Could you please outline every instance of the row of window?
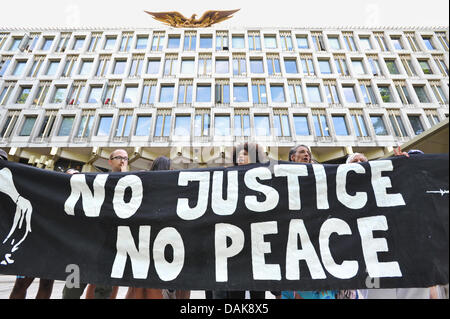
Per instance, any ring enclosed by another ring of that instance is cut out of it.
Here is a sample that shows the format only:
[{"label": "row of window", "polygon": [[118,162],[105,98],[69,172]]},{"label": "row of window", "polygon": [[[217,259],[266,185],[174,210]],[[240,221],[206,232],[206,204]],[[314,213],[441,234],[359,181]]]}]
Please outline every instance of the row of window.
[{"label": "row of window", "polygon": [[214,83],[195,83],[191,80],[181,80],[177,83],[159,83],[155,80],[144,81],[140,84],[124,84],[120,81],[112,81],[102,84],[88,84],[84,81],[74,81],[71,85],[63,84],[54,84],[50,81],[42,81],[34,85],[18,84],[14,82],[5,82],[0,89],[0,105],[18,104],[40,106],[51,104],[76,105],[85,104],[110,105],[116,105],[120,103],[138,105],[153,105],[157,103],[175,103],[179,105],[190,105],[194,103],[212,103],[220,105],[229,105],[233,103],[251,103],[255,105],[269,105],[269,103],[290,103],[295,105],[313,103],[341,104],[346,103],[364,103],[368,105],[377,105],[381,103],[400,103],[406,105],[422,103],[438,103],[443,105],[448,104],[448,98],[440,81],[425,81],[426,83],[410,83],[402,80],[383,83],[373,83],[368,80],[353,81],[349,83],[339,83],[334,80],[325,80],[318,83],[308,83],[298,80],[288,81],[287,88],[284,83],[267,83],[262,79],[255,79],[248,83],[231,83],[227,80],[218,80]]},{"label": "row of window", "polygon": [[[262,45],[267,49],[281,49],[287,51],[291,51],[295,49],[313,49],[317,51],[343,50],[352,51],[378,50],[383,51],[410,50],[416,52],[420,51],[449,50],[449,43],[445,32],[441,31],[419,35],[414,32],[402,32],[392,35],[387,35],[383,32],[374,32],[355,36],[353,32],[339,32],[327,34],[317,31],[313,31],[309,34],[301,34],[282,31],[278,33],[262,33],[255,31],[242,32],[230,35],[225,31],[218,31],[215,35],[211,33],[198,35],[194,32],[187,32],[183,35],[179,34],[167,34],[167,42],[165,31],[155,31],[152,35],[150,45],[151,51],[161,51],[165,49],[180,49],[181,45],[185,51],[201,49],[212,49],[215,42],[215,49],[220,51],[234,49],[262,50]],[[94,52],[99,50],[127,52],[133,49],[138,50],[146,50],[149,45],[150,34],[139,34],[135,36],[133,32],[125,32],[120,35],[103,35],[100,31],[89,35],[73,35],[69,33],[62,33],[58,36],[35,33],[22,36],[11,36],[7,33],[0,33],[0,51],[28,51],[39,50],[43,52],[64,52],[68,50],[75,52]]]},{"label": "row of window", "polygon": [[[344,114],[328,114],[323,110],[312,110],[311,114],[297,114],[289,115],[287,110],[277,109],[272,116],[268,114],[258,114],[250,115],[248,110],[235,110],[234,115],[228,114],[215,114],[212,120],[208,110],[199,111],[194,115],[177,113],[174,117],[170,110],[161,110],[157,112],[152,135],[158,137],[180,136],[185,137],[232,136],[240,137],[259,136],[292,137],[294,132],[296,136],[306,136],[313,135],[317,137],[346,136],[352,135],[349,127],[353,127],[355,137],[385,136],[392,135],[400,138],[409,136],[406,124],[403,119],[407,119],[413,134],[417,135],[423,132],[425,126],[421,114],[407,114],[402,116],[399,110],[387,110],[387,114],[369,114],[365,116],[362,109],[350,110],[350,117]],[[43,139],[55,136],[66,137],[74,135],[75,140],[84,140],[93,136],[105,137],[124,138],[132,136],[149,136],[152,128],[152,114],[141,114],[133,115],[133,110],[121,110],[117,116],[110,114],[96,114],[95,110],[84,110],[79,118],[77,130],[72,132],[76,119],[75,115],[59,115],[57,110],[46,110],[44,117],[39,119],[40,125],[37,132],[33,132],[38,121],[38,115],[23,115],[20,128],[16,134],[22,137],[34,135],[38,139]],[[0,133],[0,138],[7,138],[11,137],[20,116],[20,111],[9,111]],[[425,110],[429,126],[435,125],[441,120],[436,111],[432,110]],[[370,135],[366,118],[372,126],[374,132]],[[388,130],[387,119],[390,125]],[[113,126],[115,131],[110,132]]]},{"label": "row of window", "polygon": [[[214,74],[222,75],[231,73],[236,76],[257,75],[279,75],[302,74],[312,76],[320,74],[325,75],[358,76],[362,75],[379,76],[402,75],[412,77],[436,74],[449,75],[449,70],[443,55],[433,55],[433,59],[422,57],[415,58],[409,55],[399,55],[399,57],[380,58],[376,55],[368,55],[364,57],[356,57],[348,58],[344,55],[336,55],[332,57],[314,57],[310,55],[301,55],[299,60],[295,57],[287,57],[281,58],[277,55],[268,54],[263,57],[248,57],[244,54],[240,54],[229,57],[215,57],[214,62]],[[21,78],[25,77],[32,78],[40,76],[55,77],[70,77],[76,75],[88,77],[104,77],[108,75],[119,75],[131,77],[138,77],[145,74],[163,76],[188,75],[213,75],[212,57],[199,54],[199,58],[189,57],[184,57],[180,60],[177,55],[167,54],[164,59],[154,57],[145,59],[143,55],[134,56],[130,59],[121,57],[101,56],[97,59],[89,58],[78,58],[78,56],[67,56],[65,60],[48,58],[44,56],[36,56],[31,59],[16,58],[12,63],[12,56],[5,56],[0,59],[0,77],[7,75]],[[282,64],[284,68],[282,73]]]}]

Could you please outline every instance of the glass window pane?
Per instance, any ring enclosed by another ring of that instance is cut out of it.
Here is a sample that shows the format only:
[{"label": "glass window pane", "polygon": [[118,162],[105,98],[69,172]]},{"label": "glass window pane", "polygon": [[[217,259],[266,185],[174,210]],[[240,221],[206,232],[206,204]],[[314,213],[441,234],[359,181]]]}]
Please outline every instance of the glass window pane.
[{"label": "glass window pane", "polygon": [[25,61],[19,61],[21,62],[17,62],[16,66],[13,73],[14,76],[22,76],[24,72],[25,68],[27,62]]},{"label": "glass window pane", "polygon": [[299,49],[307,49],[309,48],[308,39],[307,41],[307,36],[297,36],[297,45]]},{"label": "glass window pane", "polygon": [[284,86],[276,85],[271,85],[270,87],[271,91],[271,95],[273,103],[274,102],[285,102],[286,100],[284,90]]},{"label": "glass window pane", "polygon": [[380,135],[383,136],[388,135],[384,122],[382,116],[371,116],[372,125],[373,125],[375,132],[376,135]]},{"label": "glass window pane", "polygon": [[424,129],[422,124],[420,120],[420,116],[414,116],[410,115],[408,117],[412,127],[415,134],[416,135],[418,135],[424,132]]},{"label": "glass window pane", "polygon": [[349,135],[348,129],[347,126],[345,119],[345,116],[332,116],[334,128],[335,128],[335,132],[337,136],[345,136]]},{"label": "glass window pane", "polygon": [[356,75],[361,75],[365,74],[364,65],[363,67],[363,62],[359,60],[352,60],[352,64],[354,71]]},{"label": "glass window pane", "polygon": [[394,102],[394,100],[392,96],[391,91],[389,87],[390,86],[379,86],[379,91],[382,98],[383,102],[387,103],[392,102]]},{"label": "glass window pane", "polygon": [[219,59],[217,59],[216,62],[216,73],[229,73],[229,60]]},{"label": "glass window pane", "polygon": [[160,61],[161,60],[149,60],[148,62],[147,73],[150,74],[157,74],[159,73]]},{"label": "glass window pane", "polygon": [[169,36],[168,45],[168,49],[178,49],[180,45],[180,37],[175,37]]},{"label": "glass window pane", "polygon": [[216,115],[214,120],[215,120],[214,124],[215,128],[214,132],[215,136],[228,136],[231,134],[230,130],[231,126],[230,121],[230,117],[228,116],[218,116]]},{"label": "glass window pane", "polygon": [[175,121],[175,128],[174,135],[177,136],[189,136],[190,134],[190,129],[191,117],[189,116],[176,116]]},{"label": "glass window pane", "polygon": [[310,135],[310,131],[308,122],[307,117],[308,116],[301,116],[295,115],[293,118],[296,135],[301,136],[306,136]]},{"label": "glass window pane", "polygon": [[114,67],[114,74],[123,74],[125,73],[125,69],[127,62],[128,61],[123,61],[117,60]]},{"label": "glass window pane", "polygon": [[58,136],[69,136],[71,132],[75,116],[63,116],[62,121],[58,134]]},{"label": "glass window pane", "polygon": [[159,103],[160,102],[163,103],[168,103],[173,102],[174,92],[174,86],[161,86]]},{"label": "glass window pane", "polygon": [[247,85],[234,85],[233,90],[233,96],[234,102],[248,102],[248,89]]},{"label": "glass window pane", "polygon": [[264,38],[265,48],[269,49],[273,49],[277,48],[277,45],[276,36],[264,36]]},{"label": "glass window pane", "polygon": [[52,103],[62,103],[64,100],[65,99],[66,87],[58,87],[60,88],[56,88],[53,99],[52,98]]},{"label": "glass window pane", "polygon": [[102,93],[103,90],[102,87],[92,87],[88,98],[88,103],[97,103],[101,101]]},{"label": "glass window pane", "polygon": [[19,136],[30,136],[36,120],[36,117],[26,117],[23,125],[21,130],[19,134]]},{"label": "glass window pane", "polygon": [[233,35],[232,38],[232,47],[235,49],[244,49],[245,47],[245,41],[244,36],[239,36]]},{"label": "glass window pane", "polygon": [[197,87],[197,94],[196,101],[199,102],[211,102],[211,86],[209,85],[204,86],[200,85],[198,86]]},{"label": "glass window pane", "polygon": [[125,94],[123,100],[124,103],[136,103],[137,101],[137,99],[138,87],[126,87]]},{"label": "glass window pane", "polygon": [[296,60],[291,60],[287,59],[283,61],[285,62],[285,68],[287,73],[298,73],[297,64]]},{"label": "glass window pane", "polygon": [[364,50],[362,51],[367,50],[372,50],[373,48],[371,44],[370,39],[369,37],[360,37],[360,40],[361,48]]},{"label": "glass window pane", "polygon": [[109,136],[112,122],[113,117],[111,116],[100,116],[100,119],[98,127],[96,136]]},{"label": "glass window pane", "polygon": [[148,36],[138,36],[137,39],[136,45],[136,49],[140,50],[142,49],[146,49],[147,47],[148,40]]},{"label": "glass window pane", "polygon": [[332,73],[330,65],[329,60],[320,60],[318,61],[320,70],[322,74],[330,74]]},{"label": "glass window pane", "polygon": [[424,86],[414,86],[414,89],[420,102],[423,103],[428,103],[430,102],[427,94],[426,94]]},{"label": "glass window pane", "polygon": [[263,60],[259,59],[251,59],[250,61],[251,73],[264,73],[263,64]]},{"label": "glass window pane", "polygon": [[309,99],[309,102],[315,103],[319,103],[322,102],[322,98],[320,92],[320,90],[318,86],[307,86],[307,91]]},{"label": "glass window pane", "polygon": [[210,36],[200,36],[200,48],[207,49],[212,48],[212,37]]},{"label": "glass window pane", "polygon": [[339,38],[337,37],[329,37],[328,40],[329,40],[330,48],[333,50],[340,50],[341,48],[340,41],[339,43]]},{"label": "glass window pane", "polygon": [[343,91],[345,98],[348,103],[356,103],[357,101],[355,93],[354,88],[353,86],[343,86]]},{"label": "glass window pane", "polygon": [[269,116],[262,116],[256,115],[254,116],[255,128],[255,132],[256,136],[269,136],[271,135],[270,131]]}]

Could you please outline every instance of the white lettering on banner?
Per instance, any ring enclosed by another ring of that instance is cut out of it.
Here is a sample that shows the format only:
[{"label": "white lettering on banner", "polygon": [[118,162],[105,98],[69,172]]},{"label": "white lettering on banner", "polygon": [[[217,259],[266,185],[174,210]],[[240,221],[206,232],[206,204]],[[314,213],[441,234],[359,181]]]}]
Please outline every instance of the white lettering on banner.
[{"label": "white lettering on banner", "polygon": [[285,164],[281,165],[274,165],[274,173],[276,177],[287,177],[287,183],[289,206],[289,210],[300,210],[301,208],[300,192],[299,177],[302,176],[307,176],[308,174],[306,165],[294,165]]},{"label": "white lettering on banner", "polygon": [[365,170],[363,166],[359,164],[347,164],[343,165],[339,165],[337,168],[336,179],[336,192],[338,200],[347,207],[353,209],[360,209],[366,205],[367,201],[367,194],[364,192],[358,192],[353,196],[349,195],[346,190],[347,180],[347,176],[350,171],[353,171],[359,174],[365,174]]},{"label": "white lettering on banner", "polygon": [[358,272],[358,261],[343,261],[341,265],[336,264],[330,250],[329,241],[331,234],[336,233],[341,236],[342,235],[351,235],[352,233],[350,228],[348,224],[344,221],[340,219],[335,218],[331,218],[326,220],[322,225],[320,230],[319,239],[320,249],[322,261],[326,270],[332,275],[337,278],[344,279],[349,279],[355,276]]},{"label": "white lettering on banner", "polygon": [[210,177],[210,172],[183,172],[183,171],[179,173],[178,186],[188,186],[189,182],[199,181],[199,193],[197,201],[197,206],[193,208],[189,208],[189,198],[178,198],[177,207],[176,211],[179,217],[185,220],[194,220],[202,216],[206,211],[208,204],[209,193]]},{"label": "white lettering on banner", "polygon": [[[160,279],[164,281],[170,281],[175,279],[180,273],[184,265],[185,255],[185,250],[182,237],[176,229],[169,227],[170,228],[165,228],[160,231],[155,239],[153,247],[153,256],[156,270]],[[164,253],[167,245],[171,246],[173,250],[173,261],[169,263],[166,259]]]},{"label": "white lettering on banner", "polygon": [[266,180],[272,179],[272,173],[268,168],[262,167],[251,169],[246,172],[244,177],[244,181],[247,187],[252,190],[263,193],[266,198],[263,202],[258,202],[257,196],[251,196],[249,195],[245,197],[245,204],[248,209],[252,211],[259,212],[264,212],[269,211],[273,209],[278,205],[279,199],[279,195],[277,191],[273,188],[269,186],[258,183],[257,179]]},{"label": "white lettering on banner", "polygon": [[71,193],[64,205],[65,212],[69,215],[74,215],[75,206],[81,196],[82,199],[83,209],[87,217],[98,217],[105,198],[105,184],[109,174],[98,174],[95,178],[93,184],[93,194],[86,183],[85,174],[75,174],[70,177]]},{"label": "white lettering on banner", "polygon": [[264,235],[271,234],[278,234],[277,222],[273,221],[271,222],[267,222],[257,223],[251,224],[251,236],[252,256],[252,260],[253,276],[254,280],[281,280],[281,270],[279,265],[269,264],[265,264],[265,254],[271,254],[271,244],[264,241]]},{"label": "white lettering on banner", "polygon": [[[219,282],[228,282],[228,259],[235,256],[241,252],[244,246],[245,237],[243,231],[239,228],[233,225],[229,224],[222,223],[215,225],[215,259],[216,281]],[[232,242],[230,246],[227,246],[227,238],[230,238]]]},{"label": "white lettering on banner", "polygon": [[372,216],[358,219],[357,220],[358,227],[361,238],[364,257],[369,276],[373,278],[378,277],[401,277],[402,275],[398,262],[379,262],[377,254],[379,252],[388,252],[388,246],[385,238],[373,238],[373,231],[387,231],[388,229],[387,221],[385,216]]},{"label": "white lettering on banner", "polygon": [[312,164],[313,169],[316,181],[316,193],[317,209],[321,210],[325,210],[329,209],[328,197],[327,176],[324,168],[323,165],[316,164]]},{"label": "white lettering on banner", "polygon": [[[116,185],[115,190],[113,201],[113,207],[116,213],[119,218],[125,219],[129,218],[134,215],[139,208],[142,202],[143,196],[143,188],[141,179],[137,176],[133,175],[128,175],[121,178]],[[127,204],[124,201],[125,190],[130,186],[132,193],[131,199]]]},{"label": "white lettering on banner", "polygon": [[372,175],[372,187],[373,187],[377,205],[379,207],[387,207],[402,206],[406,205],[403,198],[401,194],[387,194],[386,189],[392,187],[391,182],[389,177],[382,177],[380,173],[387,171],[393,171],[392,161],[388,160],[381,160],[377,161],[369,161],[371,169]]},{"label": "white lettering on banner", "polygon": [[223,187],[223,171],[215,171],[213,175],[212,200],[211,202],[212,208],[215,214],[224,216],[227,215],[232,215],[236,211],[238,200],[238,171],[228,171],[228,184],[226,200],[222,199]]}]

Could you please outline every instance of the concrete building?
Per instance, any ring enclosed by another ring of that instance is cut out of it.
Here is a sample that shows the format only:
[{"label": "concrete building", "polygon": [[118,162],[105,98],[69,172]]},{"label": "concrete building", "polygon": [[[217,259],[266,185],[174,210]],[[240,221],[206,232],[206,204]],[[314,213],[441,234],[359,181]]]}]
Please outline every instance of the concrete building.
[{"label": "concrete building", "polygon": [[341,163],[351,152],[364,152],[369,159],[384,157],[396,146],[407,142],[449,118],[449,55],[448,28],[327,28],[319,29],[297,28],[286,29],[266,28],[222,28],[218,25],[210,28],[184,29],[164,27],[157,29],[22,29],[0,28],[0,147],[8,152],[11,160],[51,169],[78,167],[87,172],[107,169],[107,158],[113,149],[124,148],[129,152],[131,169],[146,169],[158,155],[170,156],[178,168],[231,165],[232,146],[247,141],[258,142],[269,157],[286,160],[290,148],[297,144],[308,144],[318,162]]}]

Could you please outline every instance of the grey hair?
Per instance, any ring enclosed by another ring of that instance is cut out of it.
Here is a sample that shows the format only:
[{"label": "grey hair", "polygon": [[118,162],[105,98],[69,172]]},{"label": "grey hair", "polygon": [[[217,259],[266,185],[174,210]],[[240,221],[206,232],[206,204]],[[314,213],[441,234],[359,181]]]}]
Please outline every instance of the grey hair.
[{"label": "grey hair", "polygon": [[346,158],[346,162],[347,164],[352,162],[352,161],[355,157],[360,155],[361,156],[362,156],[367,159],[367,157],[362,153],[354,153],[350,155],[349,155],[347,159]]}]

